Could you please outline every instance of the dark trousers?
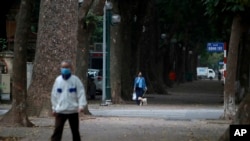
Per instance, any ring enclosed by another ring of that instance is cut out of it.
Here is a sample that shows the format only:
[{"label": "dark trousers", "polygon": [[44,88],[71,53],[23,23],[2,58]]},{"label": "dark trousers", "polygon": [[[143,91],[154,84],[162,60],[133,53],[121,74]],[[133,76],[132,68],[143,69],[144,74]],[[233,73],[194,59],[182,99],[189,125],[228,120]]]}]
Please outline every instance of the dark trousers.
[{"label": "dark trousers", "polygon": [[135,91],[136,93],[136,104],[139,105],[140,104],[140,100],[138,100],[138,97],[142,97],[143,96],[143,92],[144,92],[142,88],[136,87]]},{"label": "dark trousers", "polygon": [[51,137],[51,141],[61,141],[64,125],[67,119],[68,119],[69,123],[73,138],[73,141],[81,141],[79,130],[79,118],[78,113],[73,113],[75,114],[57,114],[55,118],[55,127],[54,132]]}]

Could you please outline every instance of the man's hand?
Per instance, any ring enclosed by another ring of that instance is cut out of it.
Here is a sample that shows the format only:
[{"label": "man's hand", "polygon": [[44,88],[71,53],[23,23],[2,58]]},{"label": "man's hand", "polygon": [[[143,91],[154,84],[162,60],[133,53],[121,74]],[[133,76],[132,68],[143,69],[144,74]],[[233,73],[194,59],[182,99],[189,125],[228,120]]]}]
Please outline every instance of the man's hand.
[{"label": "man's hand", "polygon": [[57,113],[55,111],[52,111],[52,116],[55,116],[53,117],[57,116]]},{"label": "man's hand", "polygon": [[83,108],[79,108],[78,111],[78,113],[80,113],[84,111],[84,109]]}]

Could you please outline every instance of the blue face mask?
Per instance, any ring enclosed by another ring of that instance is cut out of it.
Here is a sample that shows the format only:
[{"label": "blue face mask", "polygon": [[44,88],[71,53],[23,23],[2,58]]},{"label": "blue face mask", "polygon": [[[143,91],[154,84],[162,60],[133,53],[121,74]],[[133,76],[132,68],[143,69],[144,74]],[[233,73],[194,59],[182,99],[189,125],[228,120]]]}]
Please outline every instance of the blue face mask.
[{"label": "blue face mask", "polygon": [[63,75],[67,75],[71,74],[71,70],[68,68],[61,68],[61,74]]}]

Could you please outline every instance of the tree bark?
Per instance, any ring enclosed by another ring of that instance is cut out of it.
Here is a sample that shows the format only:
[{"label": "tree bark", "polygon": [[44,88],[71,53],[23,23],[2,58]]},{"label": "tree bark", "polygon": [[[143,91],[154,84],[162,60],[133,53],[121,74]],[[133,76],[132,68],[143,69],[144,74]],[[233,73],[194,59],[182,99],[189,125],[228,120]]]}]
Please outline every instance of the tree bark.
[{"label": "tree bark", "polygon": [[[248,93],[245,98],[244,98],[240,104],[237,112],[234,119],[231,124],[232,125],[244,125],[242,124],[246,125],[250,124],[250,120],[249,116],[250,112],[250,94]],[[219,141],[229,141],[230,139],[229,127],[220,138]]]},{"label": "tree bark", "polygon": [[[87,95],[87,73],[88,66],[89,50],[89,40],[90,36],[93,31],[92,29],[90,30],[84,19],[88,13],[93,2],[93,0],[85,0],[83,5],[81,6],[80,6],[78,18],[77,41],[78,40],[77,50],[76,69],[76,75],[78,75],[81,80],[82,80],[85,87],[86,97]],[[88,106],[86,106],[84,110],[84,114],[88,115],[92,115],[91,114],[89,111]]]},{"label": "tree bark", "polygon": [[33,1],[31,0],[22,0],[21,3],[17,21],[17,27],[15,37],[14,51],[13,70],[13,79],[12,96],[13,100],[12,101],[12,107],[4,116],[1,120],[1,122],[8,125],[9,126],[27,126],[29,127],[34,125],[32,124],[28,118],[27,113],[27,107],[26,103],[27,93],[27,89],[26,85],[27,85],[26,79],[27,81],[26,72],[26,55],[27,47],[26,49],[27,43],[27,38],[30,32],[30,23],[31,13]]},{"label": "tree bark", "polygon": [[[110,63],[111,61],[110,65],[111,89],[112,87],[111,91],[112,103],[116,104],[117,103],[122,103],[124,102],[122,98],[121,97],[121,74],[122,76],[121,69],[121,48],[119,45],[121,44],[121,40],[120,23],[116,24],[118,25],[108,25],[106,26],[111,26],[111,33],[110,38],[111,42],[110,51]],[[113,6],[113,13],[119,13],[118,4],[117,2],[113,1],[112,0]]]},{"label": "tree bark", "polygon": [[224,92],[224,113],[223,118],[228,119],[233,119],[234,116],[236,111],[235,102],[235,91],[236,93],[235,86],[236,74],[238,58],[238,49],[242,32],[241,17],[238,15],[236,15],[233,19],[233,23],[232,23],[230,40],[229,47],[227,63],[226,70],[226,74]]},{"label": "tree bark", "polygon": [[[136,58],[137,38],[138,38],[137,33],[136,35],[138,28],[138,21],[139,16],[136,10],[140,8],[134,8],[138,5],[138,1],[128,0],[126,1],[119,1],[118,5],[119,9],[119,13],[122,18],[121,21],[118,26],[121,26],[120,31],[121,34],[122,32],[121,39],[121,43],[119,46],[121,50],[121,89],[121,94],[123,99],[131,99],[133,88],[133,82],[134,78],[136,75],[136,64],[135,66]],[[113,88],[111,89],[115,89],[117,88]]]},{"label": "tree bark", "polygon": [[[6,25],[6,15],[9,11],[10,8],[14,1],[15,0],[3,0],[1,1],[0,10],[1,8],[0,17],[0,39],[4,39],[7,40],[7,36]],[[1,45],[0,46],[0,51],[4,50],[3,49]]]},{"label": "tree bark", "polygon": [[33,69],[32,79],[31,84],[28,90],[28,100],[29,112],[28,110],[30,116],[46,116],[50,115],[51,110],[51,106],[50,97],[52,86],[57,75],[59,75],[60,65],[61,61],[67,59],[72,60],[74,67],[76,63],[77,39],[78,1],[65,0],[63,1],[41,1],[39,19],[39,24],[37,41],[36,52]]},{"label": "tree bark", "polygon": [[[122,18],[122,22],[118,25],[122,28],[120,28],[121,40],[119,44],[121,61],[121,72],[120,76],[121,80],[121,95],[123,99],[131,99],[131,95],[133,90],[133,81],[138,71],[142,71],[142,72],[146,79],[148,87],[149,92],[166,93],[163,81],[162,71],[158,72],[156,68],[163,68],[157,65],[162,65],[159,60],[162,56],[155,55],[157,51],[158,39],[158,29],[156,29],[157,25],[156,15],[154,7],[154,1],[150,0],[143,1],[143,6],[141,1],[136,1],[128,0],[126,1],[119,1],[118,5],[120,14]],[[112,86],[112,89],[116,89],[116,87]],[[119,39],[116,41],[119,42]]]},{"label": "tree bark", "polygon": [[[141,16],[139,22],[140,26],[138,29],[138,39],[137,48],[138,48],[136,56],[140,56],[137,58],[139,59],[139,63],[137,67],[137,72],[141,70],[144,75],[148,86],[148,92],[151,93],[156,93],[165,94],[167,93],[165,84],[164,83],[163,79],[166,79],[163,74],[168,72],[164,72],[160,69],[161,70],[153,69],[156,68],[162,64],[158,63],[159,59],[162,59],[162,57],[156,55],[158,50],[158,43],[160,38],[158,28],[154,28],[158,26],[158,21],[156,17],[157,13],[156,12],[155,1],[151,0],[147,0],[149,1],[144,1],[145,5],[141,7],[139,7]],[[160,66],[158,67],[166,67],[164,66]],[[173,53],[173,57],[175,57],[174,55]]]}]

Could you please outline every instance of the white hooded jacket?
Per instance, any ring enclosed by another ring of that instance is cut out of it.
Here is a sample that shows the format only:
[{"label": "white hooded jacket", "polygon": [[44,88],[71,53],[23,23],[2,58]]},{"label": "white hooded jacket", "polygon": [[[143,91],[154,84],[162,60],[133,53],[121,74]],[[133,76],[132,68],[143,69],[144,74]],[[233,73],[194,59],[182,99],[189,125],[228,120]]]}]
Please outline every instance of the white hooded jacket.
[{"label": "white hooded jacket", "polygon": [[61,75],[57,77],[54,83],[51,94],[52,110],[57,113],[69,114],[73,113],[77,113],[79,108],[82,108],[82,110],[87,103],[84,86],[78,77],[74,75],[71,75],[67,80],[63,79],[62,75]]}]

